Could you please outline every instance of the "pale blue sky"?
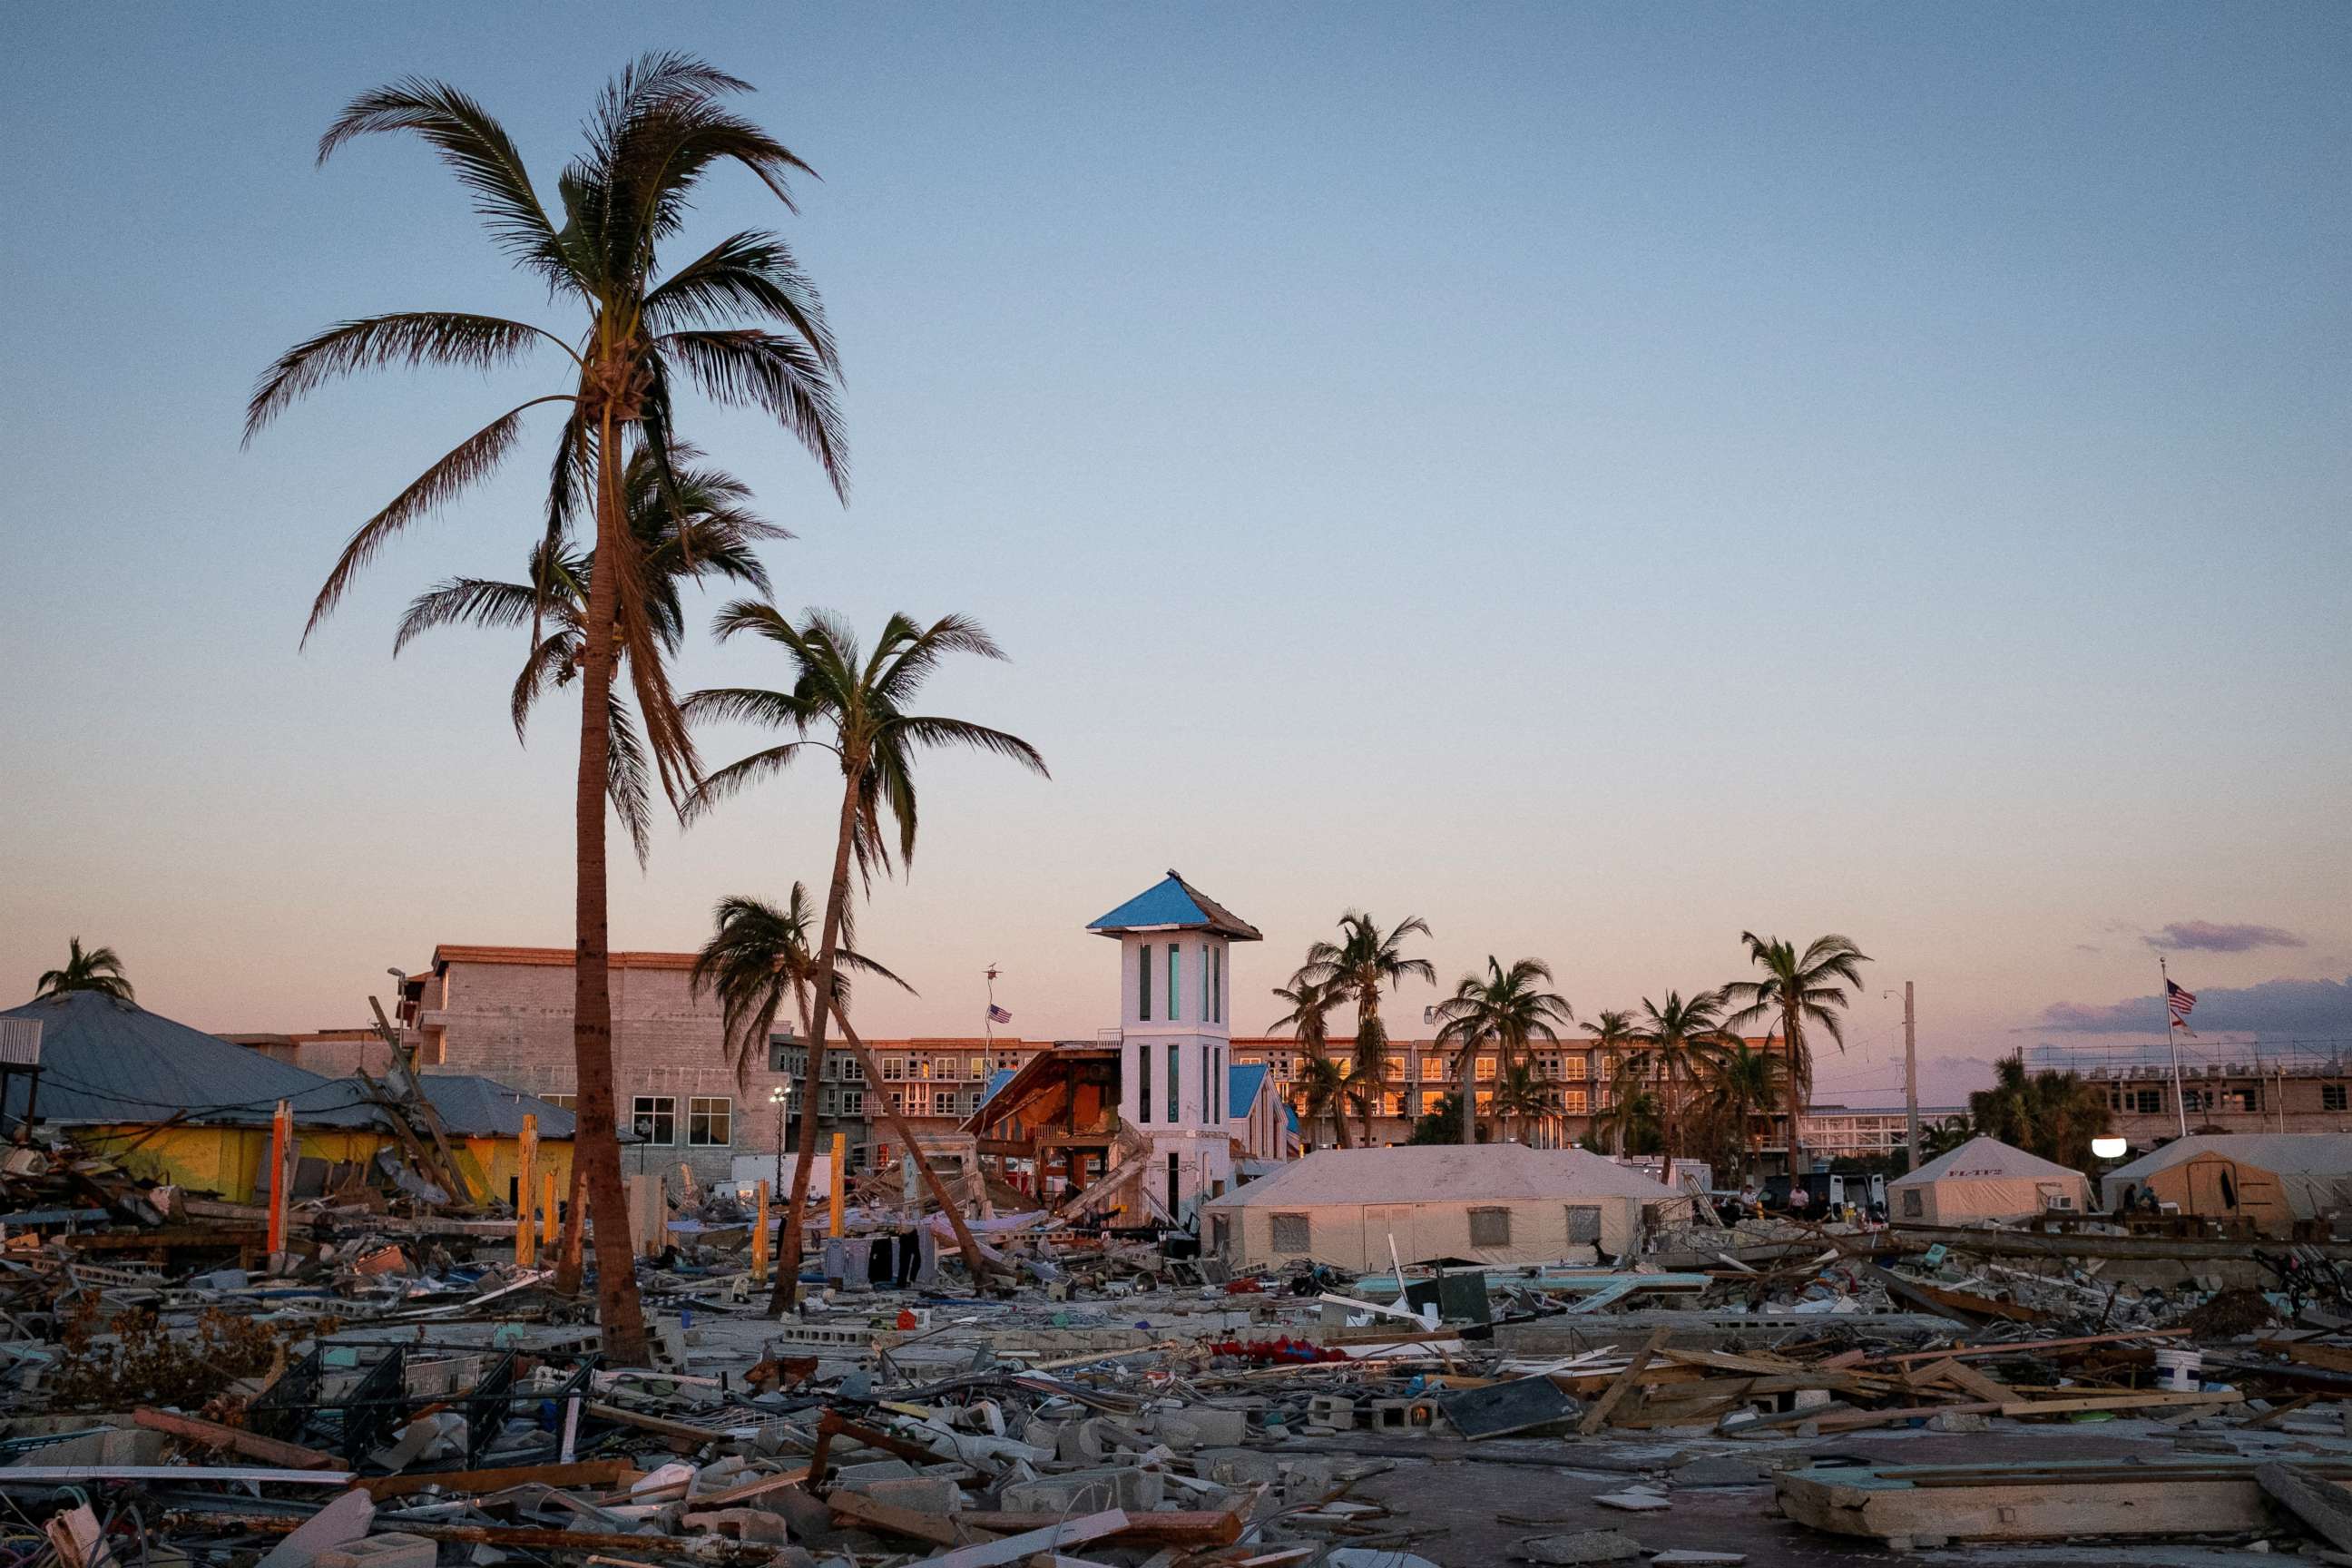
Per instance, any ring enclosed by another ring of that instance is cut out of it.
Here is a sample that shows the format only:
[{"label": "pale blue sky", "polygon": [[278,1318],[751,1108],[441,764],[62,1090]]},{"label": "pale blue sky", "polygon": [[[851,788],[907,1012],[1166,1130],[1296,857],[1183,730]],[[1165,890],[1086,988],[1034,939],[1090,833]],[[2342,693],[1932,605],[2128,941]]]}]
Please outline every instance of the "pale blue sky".
[{"label": "pale blue sky", "polygon": [[[1267,930],[1235,986],[1263,992],[1345,904],[1427,915],[1448,978],[1491,951],[1548,956],[1580,1011],[1728,978],[1741,927],[1854,935],[1886,984],[1917,977],[1931,1051],[1976,1058],[2015,1044],[2053,1002],[2100,1008],[2153,989],[2146,931],[2190,920],[2273,925],[2305,945],[2183,954],[2175,970],[2212,986],[2352,973],[2347,480],[2352,479],[2352,13],[2338,5],[1764,7],[21,7],[0,14],[0,262],[8,283],[0,625],[0,975],[21,993],[73,931],[121,947],[149,1004],[207,1027],[302,1027],[355,1020],[386,964],[418,965],[436,941],[569,943],[569,732],[557,714],[519,751],[503,718],[509,641],[457,631],[387,658],[397,607],[433,578],[519,565],[541,457],[387,553],[307,653],[295,647],[307,603],[349,528],[535,374],[392,376],[331,388],[239,453],[240,406],[256,372],[291,341],[342,316],[436,304],[560,319],[481,239],[456,186],[418,144],[379,139],[312,171],[315,136],[353,92],[409,71],[447,76],[493,107],[550,182],[604,76],[645,47],[695,49],[758,85],[749,109],[823,173],[791,218],[743,177],[718,180],[689,237],[781,226],[824,289],[847,363],[855,504],[835,509],[796,448],[742,416],[695,416],[688,428],[803,538],[770,552],[782,603],[980,615],[1017,660],[942,680],[940,704],[1024,732],[1055,765],[1051,784],[978,760],[935,763],[914,878],[882,890],[866,936],[925,996],[870,1002],[872,1029],[969,1030],[986,962],[1025,1032],[1078,1034],[1112,1021],[1111,950],[1078,928],[1173,866]],[[822,879],[828,781],[750,798],[614,878],[617,942],[690,946],[715,896]],[[771,674],[755,655],[695,647],[686,682]],[[1824,1073],[1825,1090],[1885,1085],[1884,1049]],[[1895,1014],[1874,994],[1856,1033],[1884,1042]]]}]

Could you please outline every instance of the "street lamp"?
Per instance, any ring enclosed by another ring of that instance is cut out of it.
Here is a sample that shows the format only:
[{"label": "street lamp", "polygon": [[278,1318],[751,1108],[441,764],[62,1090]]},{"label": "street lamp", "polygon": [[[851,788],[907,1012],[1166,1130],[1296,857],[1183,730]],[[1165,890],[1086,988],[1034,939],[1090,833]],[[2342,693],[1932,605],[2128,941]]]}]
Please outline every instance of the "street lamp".
[{"label": "street lamp", "polygon": [[772,1191],[781,1194],[783,1184],[783,1170],[789,1104],[794,1091],[793,1086],[788,1083],[772,1089],[771,1100],[776,1106],[778,1128],[774,1178]]}]

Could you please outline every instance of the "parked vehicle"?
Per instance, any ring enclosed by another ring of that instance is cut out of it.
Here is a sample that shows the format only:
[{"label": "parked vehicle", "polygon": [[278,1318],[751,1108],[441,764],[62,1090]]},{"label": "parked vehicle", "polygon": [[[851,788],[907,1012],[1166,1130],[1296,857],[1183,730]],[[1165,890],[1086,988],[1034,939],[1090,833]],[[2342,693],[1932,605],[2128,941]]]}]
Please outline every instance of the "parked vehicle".
[{"label": "parked vehicle", "polygon": [[[1811,1215],[1842,1211],[1849,1205],[1864,1214],[1885,1214],[1887,1199],[1885,1176],[1856,1170],[1843,1172],[1833,1170],[1805,1173],[1801,1181],[1807,1198],[1799,1212]],[[1761,1193],[1763,1205],[1768,1211],[1791,1212],[1791,1197],[1798,1184],[1787,1173],[1767,1176]]]}]

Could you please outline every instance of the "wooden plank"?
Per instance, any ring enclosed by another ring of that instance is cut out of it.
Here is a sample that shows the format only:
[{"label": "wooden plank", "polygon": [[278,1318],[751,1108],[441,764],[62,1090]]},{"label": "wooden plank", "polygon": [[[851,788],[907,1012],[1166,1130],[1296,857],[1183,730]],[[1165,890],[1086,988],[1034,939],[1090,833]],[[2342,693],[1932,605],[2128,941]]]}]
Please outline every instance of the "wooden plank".
[{"label": "wooden plank", "polygon": [[1903,1364],[1951,1358],[1971,1358],[2036,1353],[2048,1351],[2143,1341],[2186,1337],[2190,1331],[2184,1328],[2143,1330],[2071,1338],[1958,1346],[1919,1352],[1899,1353],[1874,1359],[1870,1364]]},{"label": "wooden plank", "polygon": [[323,1469],[336,1467],[334,1456],[301,1446],[197,1417],[143,1407],[134,1410],[131,1417],[137,1426],[166,1433],[209,1447],[225,1449],[268,1465],[298,1469]]},{"label": "wooden plank", "polygon": [[1819,1416],[1820,1430],[1825,1434],[1893,1424],[1906,1420],[1928,1418],[1939,1414],[2000,1414],[2000,1406],[1990,1402],[1967,1402],[1963,1403],[1898,1407],[1875,1410],[1842,1410],[1823,1414]]},{"label": "wooden plank", "polygon": [[1963,1362],[1952,1361],[1941,1363],[1949,1381],[1970,1393],[1979,1400],[2002,1404],[2018,1401],[2022,1397],[2018,1391],[1992,1378]]},{"label": "wooden plank", "polygon": [[1579,1422],[1577,1429],[1580,1436],[1591,1436],[1600,1430],[1611,1413],[1631,1389],[1643,1371],[1657,1354],[1666,1347],[1672,1333],[1671,1329],[1662,1328],[1654,1331],[1642,1348],[1633,1354],[1625,1370],[1617,1375]]},{"label": "wooden plank", "polygon": [[357,1484],[377,1501],[437,1489],[446,1494],[478,1496],[536,1483],[562,1489],[592,1486],[609,1489],[640,1473],[627,1460],[610,1458],[587,1461],[429,1473],[412,1473],[364,1479]]},{"label": "wooden plank", "polygon": [[693,1497],[688,1500],[689,1506],[699,1510],[730,1506],[804,1482],[810,1478],[811,1470],[804,1467],[798,1469],[766,1477],[711,1494]]},{"label": "wooden plank", "polygon": [[929,1568],[1000,1568],[1005,1564],[1024,1562],[1034,1555],[1052,1552],[1059,1546],[1081,1544],[1118,1533],[1129,1527],[1129,1517],[1123,1510],[1114,1509],[985,1543],[961,1547],[926,1560]]},{"label": "wooden plank", "polygon": [[2000,1405],[1998,1413],[2013,1417],[2105,1411],[2242,1404],[2245,1395],[2235,1388],[2212,1391],[2173,1392],[2169,1391],[2130,1392],[2084,1397],[2067,1397],[2015,1401]]},{"label": "wooden plank", "polygon": [[836,1521],[870,1526],[944,1547],[955,1547],[979,1541],[992,1542],[996,1538],[982,1531],[961,1529],[950,1520],[957,1516],[927,1513],[882,1502],[865,1494],[836,1489],[826,1499]]},{"label": "wooden plank", "polygon": [[[1121,1544],[1142,1543],[1173,1546],[1213,1547],[1231,1544],[1240,1537],[1244,1523],[1241,1513],[1230,1510],[1192,1510],[1185,1511],[1157,1511],[1130,1515],[1129,1526],[1108,1539]],[[986,1530],[1012,1532],[1033,1531],[1055,1524],[1055,1515],[1045,1514],[961,1510],[951,1517]]]},{"label": "wooden plank", "polygon": [[2315,1393],[2305,1393],[2273,1405],[2252,1418],[2248,1424],[2252,1428],[2273,1425],[2286,1415],[2305,1407],[2322,1396]]},{"label": "wooden plank", "polygon": [[2332,1371],[2352,1373],[2352,1347],[2335,1346],[2265,1339],[2257,1342],[2256,1349],[2265,1353],[2281,1354],[2296,1363]]},{"label": "wooden plank", "polygon": [[2352,1552],[2352,1495],[2333,1483],[2315,1478],[2297,1468],[2281,1463],[2259,1464],[2254,1472],[2257,1484],[2267,1497],[2287,1510],[2311,1532],[2340,1552]]},{"label": "wooden plank", "polygon": [[261,1483],[336,1488],[347,1487],[356,1479],[351,1471],[230,1467],[151,1466],[16,1466],[0,1467],[0,1487],[55,1487],[62,1484],[83,1485],[104,1481]]}]

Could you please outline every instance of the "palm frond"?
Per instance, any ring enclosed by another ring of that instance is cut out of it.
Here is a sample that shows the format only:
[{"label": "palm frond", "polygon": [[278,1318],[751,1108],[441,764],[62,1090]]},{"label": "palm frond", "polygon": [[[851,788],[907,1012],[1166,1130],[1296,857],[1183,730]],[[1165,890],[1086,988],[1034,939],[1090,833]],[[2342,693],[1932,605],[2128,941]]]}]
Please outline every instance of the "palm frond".
[{"label": "palm frond", "polygon": [[1001,731],[963,721],[938,717],[912,716],[895,720],[891,728],[906,740],[926,746],[963,746],[1014,760],[1042,776],[1051,777],[1048,766],[1036,748],[1022,739]]},{"label": "palm frond", "polygon": [[616,689],[607,692],[608,735],[607,794],[632,842],[641,869],[649,863],[652,822],[651,795],[646,753],[626,700]]},{"label": "palm frond", "polygon": [[393,650],[395,658],[412,639],[428,630],[446,626],[467,624],[485,628],[528,626],[539,601],[539,593],[533,586],[477,578],[448,578],[411,601],[398,626]]},{"label": "palm frond", "polygon": [[814,348],[796,338],[750,329],[674,330],[655,340],[657,353],[676,360],[700,392],[720,405],[760,409],[782,425],[818,460],[839,499],[847,500],[849,468],[845,430],[828,367]]},{"label": "palm frond", "polygon": [[301,639],[305,642],[332,610],[359,570],[401,531],[489,475],[511,450],[520,433],[521,416],[530,407],[554,399],[539,397],[514,408],[475,433],[430,467],[352,536],[315,600]]},{"label": "palm frond", "polygon": [[248,403],[244,436],[247,444],[284,408],[332,378],[364,369],[442,364],[487,370],[513,360],[541,341],[553,342],[570,356],[571,348],[541,328],[502,318],[456,311],[416,311],[392,313],[341,322],[288,350],[261,375]]},{"label": "palm frond", "polygon": [[839,355],[816,290],[787,245],[773,234],[744,231],[727,237],[648,293],[644,307],[647,328],[657,333],[699,326],[725,326],[738,312],[764,316],[786,324],[814,351],[819,363],[837,378],[840,371]]}]

